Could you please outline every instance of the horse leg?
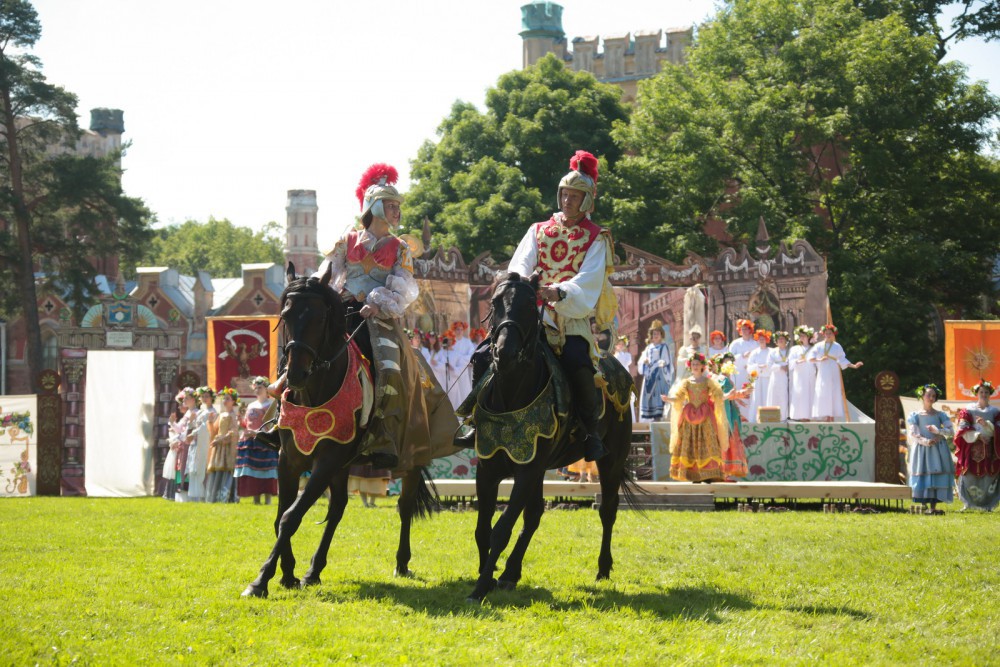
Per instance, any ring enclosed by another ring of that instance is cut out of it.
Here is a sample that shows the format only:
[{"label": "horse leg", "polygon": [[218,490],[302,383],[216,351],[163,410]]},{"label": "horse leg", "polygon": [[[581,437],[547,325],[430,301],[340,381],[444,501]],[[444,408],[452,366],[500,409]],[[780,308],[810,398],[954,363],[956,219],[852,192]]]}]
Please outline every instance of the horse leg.
[{"label": "horse leg", "polygon": [[[493,526],[489,541],[489,554],[480,571],[480,575],[475,588],[469,597],[470,601],[482,601],[490,590],[496,586],[496,581],[493,574],[500,556],[509,543],[513,527],[524,508],[528,499],[528,494],[534,480],[525,480],[522,474],[520,477],[515,477],[514,484],[507,507]],[[479,513],[482,520],[482,506]]]},{"label": "horse leg", "polygon": [[540,477],[536,488],[530,490],[524,510],[524,518],[522,528],[514,547],[506,560],[504,571],[498,581],[498,588],[505,590],[513,590],[521,578],[523,559],[532,538],[539,525],[544,509],[543,482]]},{"label": "horse leg", "polygon": [[295,501],[298,493],[299,471],[286,460],[284,451],[279,457],[279,490],[276,516],[273,524],[276,540],[274,547],[256,579],[243,591],[242,596],[267,597],[268,593],[268,583],[274,575],[276,567],[276,559],[280,557],[281,567],[284,577],[294,576],[295,561],[291,546],[290,538],[284,541],[280,540],[280,526],[281,518],[291,507]]},{"label": "horse leg", "polygon": [[396,556],[396,564],[393,576],[412,577],[413,573],[408,566],[412,555],[410,537],[412,521],[417,511],[418,493],[420,486],[425,484],[421,468],[414,468],[407,472],[402,479],[400,495],[397,505],[400,521],[400,528],[399,541]]},{"label": "horse leg", "polygon": [[330,499],[326,516],[324,530],[320,543],[310,562],[310,566],[299,583],[303,587],[321,584],[320,574],[327,565],[328,552],[337,527],[342,519],[348,500],[347,491],[346,470],[343,474],[339,474],[329,483]]},{"label": "horse leg", "polygon": [[[602,524],[602,536],[596,581],[609,579],[613,564],[613,560],[611,548],[612,536],[620,501],[619,492],[625,473],[625,468],[630,446],[630,428],[626,434],[624,427],[616,428],[617,424],[610,429],[605,441],[610,446],[613,453],[598,460],[602,499],[599,513]],[[612,410],[610,405],[607,410]]]},{"label": "horse leg", "polygon": [[[303,492],[279,518],[277,532],[277,540],[269,556],[261,568],[258,578],[243,591],[243,596],[267,597],[267,583],[275,574],[279,557],[281,556],[283,575],[280,583],[287,588],[299,587],[298,579],[294,578],[294,558],[291,552],[291,538],[297,530],[305,514],[322,494],[334,469],[333,457],[328,455],[318,459],[314,465],[313,472]],[[280,488],[283,503],[285,494],[289,493],[287,483]],[[291,569],[285,570],[286,555],[290,561]]]},{"label": "horse leg", "polygon": [[476,489],[478,504],[477,523],[475,531],[475,538],[479,559],[478,572],[483,572],[489,557],[490,543],[493,527],[493,520],[497,503],[499,479],[481,466],[477,469],[476,482]]}]

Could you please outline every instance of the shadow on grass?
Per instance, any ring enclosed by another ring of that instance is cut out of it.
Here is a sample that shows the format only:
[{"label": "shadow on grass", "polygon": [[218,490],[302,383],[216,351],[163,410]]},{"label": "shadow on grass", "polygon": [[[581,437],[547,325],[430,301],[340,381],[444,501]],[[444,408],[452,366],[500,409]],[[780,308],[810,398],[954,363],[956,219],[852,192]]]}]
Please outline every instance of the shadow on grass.
[{"label": "shadow on grass", "polygon": [[[729,611],[773,610],[814,615],[846,615],[859,620],[870,619],[869,615],[852,609],[803,605],[779,606],[755,603],[749,597],[732,592],[696,587],[660,589],[637,593],[619,591],[591,585],[578,590],[580,595],[573,599],[557,599],[545,588],[519,588],[513,591],[496,590],[490,593],[484,606],[465,601],[474,586],[473,579],[443,581],[423,588],[385,581],[354,581],[358,598],[395,603],[430,616],[446,616],[464,612],[487,618],[499,618],[504,610],[526,609],[535,605],[542,605],[554,611],[565,612],[592,610],[602,613],[612,613],[627,608],[638,614],[652,614],[662,619],[682,619],[713,623],[725,622],[718,612]],[[320,599],[330,602],[343,602],[343,597],[331,594],[320,594]]]}]

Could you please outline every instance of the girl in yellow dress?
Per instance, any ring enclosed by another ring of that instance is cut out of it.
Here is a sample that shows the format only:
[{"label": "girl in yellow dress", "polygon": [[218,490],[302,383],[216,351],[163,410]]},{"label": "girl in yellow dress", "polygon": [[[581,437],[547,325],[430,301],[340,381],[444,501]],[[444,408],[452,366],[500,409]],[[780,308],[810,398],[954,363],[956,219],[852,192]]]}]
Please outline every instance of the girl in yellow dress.
[{"label": "girl in yellow dress", "polygon": [[726,395],[718,383],[706,373],[706,356],[695,352],[687,362],[691,375],[676,383],[671,390],[670,395],[663,395],[664,401],[671,401],[674,417],[671,421],[671,477],[676,480],[698,482],[720,481],[724,478],[723,455],[728,439],[728,425],[725,408]]}]

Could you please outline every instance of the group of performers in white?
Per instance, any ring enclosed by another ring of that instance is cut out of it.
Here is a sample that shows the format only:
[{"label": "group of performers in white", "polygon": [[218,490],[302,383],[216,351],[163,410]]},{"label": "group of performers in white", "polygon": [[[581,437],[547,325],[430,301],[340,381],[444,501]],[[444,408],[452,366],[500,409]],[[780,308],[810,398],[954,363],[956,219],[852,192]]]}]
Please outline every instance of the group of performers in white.
[{"label": "group of performers in white", "polygon": [[[695,354],[704,354],[709,360],[728,351],[734,356],[736,369],[732,380],[736,388],[748,390],[748,398],[736,400],[743,422],[757,423],[760,408],[769,407],[778,409],[779,421],[846,421],[850,416],[841,374],[843,369],[860,367],[862,362],[850,363],[843,348],[836,340],[837,328],[830,323],[822,327],[818,336],[814,329],[805,325],[794,328],[794,342],[788,332],[757,329],[751,320],[739,319],[736,327],[741,336],[728,344],[722,331],[711,331],[708,349],[702,346],[702,332],[696,324],[688,333],[690,342],[679,350],[675,362],[666,339],[664,327],[660,321],[653,321],[647,335],[647,344],[636,364],[642,379],[638,417],[643,422],[669,421],[669,411],[661,397],[670,393],[670,388],[688,376],[687,361]],[[616,349],[616,356],[627,368],[632,358],[620,344]]]}]

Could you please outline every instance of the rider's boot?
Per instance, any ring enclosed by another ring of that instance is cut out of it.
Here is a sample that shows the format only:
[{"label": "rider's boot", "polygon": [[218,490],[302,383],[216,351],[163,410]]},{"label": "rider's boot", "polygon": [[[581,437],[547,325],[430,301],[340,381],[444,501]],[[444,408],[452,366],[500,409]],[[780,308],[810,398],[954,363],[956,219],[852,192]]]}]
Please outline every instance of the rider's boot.
[{"label": "rider's boot", "polygon": [[280,439],[277,427],[269,431],[258,431],[254,438],[254,440],[266,446],[275,450],[280,450]]},{"label": "rider's boot", "polygon": [[[488,336],[477,348],[473,354],[471,362],[473,372],[472,383],[474,390],[478,385],[479,381],[488,369],[490,356],[489,351],[489,340]],[[453,443],[457,448],[474,448],[476,443],[476,429],[470,418],[466,423],[462,424],[456,432]]]},{"label": "rider's boot", "polygon": [[594,461],[604,457],[608,452],[598,432],[599,422],[599,400],[603,398],[601,391],[594,385],[594,372],[588,368],[579,368],[569,374],[569,380],[572,390],[574,401],[578,407],[578,413],[587,433],[585,445],[585,461]]}]

